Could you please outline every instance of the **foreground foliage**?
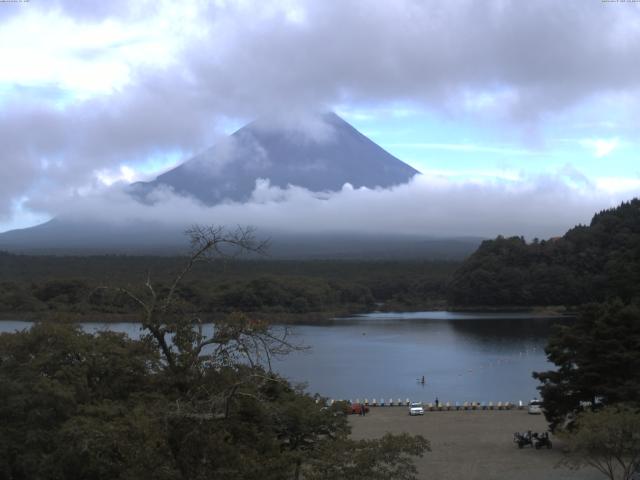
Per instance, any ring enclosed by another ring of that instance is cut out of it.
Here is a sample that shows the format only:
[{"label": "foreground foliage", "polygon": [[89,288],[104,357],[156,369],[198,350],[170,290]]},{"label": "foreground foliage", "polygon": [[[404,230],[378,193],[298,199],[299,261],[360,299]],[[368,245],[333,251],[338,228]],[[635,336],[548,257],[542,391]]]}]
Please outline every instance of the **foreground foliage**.
[{"label": "foreground foliage", "polygon": [[640,474],[640,409],[622,405],[603,408],[596,412],[587,411],[580,414],[576,420],[576,428],[574,432],[563,435],[567,442],[570,453],[568,460],[569,465],[575,468],[586,466],[594,467],[610,480],[631,480],[636,472]]},{"label": "foreground foliage", "polygon": [[36,324],[28,331],[0,336],[0,479],[15,480],[64,479],[158,479],[175,480],[210,479],[372,479],[383,478],[414,479],[416,471],[412,458],[423,454],[430,446],[422,436],[386,436],[378,440],[349,440],[349,424],[339,409],[331,409],[270,371],[270,359],[300,347],[289,343],[286,328],[276,329],[240,314],[230,315],[206,332],[199,317],[185,310],[179,292],[182,281],[196,263],[210,255],[228,255],[227,249],[261,251],[247,230],[197,229],[191,232],[193,252],[186,265],[166,287],[160,288],[148,277],[143,289],[116,288],[117,292],[138,306],[142,313],[142,332],[139,341],[111,332],[88,334],[76,326],[47,323]]}]

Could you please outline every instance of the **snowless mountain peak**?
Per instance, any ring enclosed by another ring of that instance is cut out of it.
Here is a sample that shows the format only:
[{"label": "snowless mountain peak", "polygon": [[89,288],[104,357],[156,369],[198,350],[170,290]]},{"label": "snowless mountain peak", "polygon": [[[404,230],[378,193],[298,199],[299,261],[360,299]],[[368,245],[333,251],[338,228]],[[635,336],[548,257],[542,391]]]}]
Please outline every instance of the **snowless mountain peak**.
[{"label": "snowless mountain peak", "polygon": [[205,204],[212,205],[225,201],[245,202],[249,200],[258,179],[268,179],[271,185],[284,188],[292,184],[315,192],[338,191],[347,183],[354,187],[385,188],[408,182],[418,171],[396,158],[359,132],[352,126],[334,113],[326,113],[318,116],[305,117],[304,122],[297,125],[267,118],[261,118],[241,128],[221,142],[150,182],[138,182],[131,186],[132,194],[144,200],[156,187],[169,187],[180,195],[193,196]]}]

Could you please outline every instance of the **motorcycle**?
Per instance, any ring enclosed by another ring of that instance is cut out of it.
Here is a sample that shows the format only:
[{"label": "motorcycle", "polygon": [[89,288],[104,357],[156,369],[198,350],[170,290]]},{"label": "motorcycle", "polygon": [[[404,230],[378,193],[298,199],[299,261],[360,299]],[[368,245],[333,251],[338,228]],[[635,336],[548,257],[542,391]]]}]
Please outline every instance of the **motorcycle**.
[{"label": "motorcycle", "polygon": [[521,450],[524,446],[529,445],[533,447],[533,436],[531,430],[523,434],[519,432],[515,432],[513,440],[518,446]]},{"label": "motorcycle", "polygon": [[534,441],[534,445],[535,449],[540,449],[545,446],[548,450],[552,448],[552,443],[550,439],[549,440],[549,436],[548,432],[544,432],[546,433],[539,434],[537,433],[533,434]]}]

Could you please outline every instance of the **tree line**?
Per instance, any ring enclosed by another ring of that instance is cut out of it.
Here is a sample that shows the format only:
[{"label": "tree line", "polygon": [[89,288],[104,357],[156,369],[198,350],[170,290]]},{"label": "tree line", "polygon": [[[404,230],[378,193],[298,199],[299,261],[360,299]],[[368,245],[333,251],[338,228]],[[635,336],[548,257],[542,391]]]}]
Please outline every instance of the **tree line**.
[{"label": "tree line", "polygon": [[[185,311],[225,314],[238,310],[268,314],[276,320],[281,313],[296,316],[312,313],[321,313],[328,317],[337,314],[369,311],[380,308],[397,309],[415,309],[444,304],[447,280],[458,264],[449,262],[363,261],[286,261],[218,259],[211,270],[196,264],[190,278],[180,285],[178,296]],[[150,273],[160,289],[167,287],[183,259],[175,257],[137,257],[115,256],[77,257],[24,256],[0,253],[0,313],[10,317],[55,318],[71,314],[77,318],[88,315],[106,320],[112,317],[135,314],[137,306],[119,292],[100,288],[106,285],[135,288]]]},{"label": "tree line", "polygon": [[564,236],[541,241],[536,239],[528,243],[523,237],[498,237],[494,240],[484,241],[475,253],[466,260],[454,274],[448,287],[447,298],[452,305],[517,305],[521,306],[542,305],[566,305],[573,306],[619,298],[626,302],[640,297],[640,200],[634,199],[615,208],[596,213],[589,226],[579,225],[569,230]]}]

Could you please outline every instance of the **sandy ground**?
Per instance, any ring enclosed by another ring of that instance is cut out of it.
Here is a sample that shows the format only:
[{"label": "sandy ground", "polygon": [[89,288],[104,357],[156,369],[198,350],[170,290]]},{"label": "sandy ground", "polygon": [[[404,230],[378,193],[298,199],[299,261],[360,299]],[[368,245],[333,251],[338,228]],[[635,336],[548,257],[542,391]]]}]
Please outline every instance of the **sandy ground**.
[{"label": "sandy ground", "polygon": [[530,415],[525,411],[516,410],[506,411],[465,411],[425,412],[425,416],[409,416],[407,407],[379,407],[372,409],[366,417],[352,415],[349,420],[353,428],[352,438],[376,438],[387,432],[421,434],[430,441],[432,450],[416,461],[422,479],[445,480],[597,480],[604,479],[597,471],[589,469],[574,471],[558,464],[563,458],[561,441],[553,437],[553,450],[528,448],[518,449],[513,440],[513,432],[522,431],[544,432],[548,427],[542,415]]}]

